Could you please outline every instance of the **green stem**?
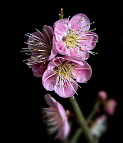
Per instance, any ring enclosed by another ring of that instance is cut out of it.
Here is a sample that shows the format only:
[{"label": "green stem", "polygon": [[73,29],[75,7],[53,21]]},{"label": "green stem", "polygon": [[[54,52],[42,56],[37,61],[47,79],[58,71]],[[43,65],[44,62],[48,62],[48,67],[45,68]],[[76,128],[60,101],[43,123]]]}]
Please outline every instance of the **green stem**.
[{"label": "green stem", "polygon": [[89,142],[89,143],[93,143],[94,140],[92,135],[88,127],[83,115],[76,100],[74,96],[70,96],[72,97],[69,97],[70,102],[73,108],[78,122],[83,130],[83,131],[85,134]]},{"label": "green stem", "polygon": [[[100,103],[101,102],[96,102],[96,104],[95,104],[91,113],[87,119],[86,121],[87,125],[91,120],[95,114],[96,113],[95,110],[96,109],[99,107]],[[77,143],[77,140],[80,135],[83,131],[82,127],[81,129],[80,127],[76,132],[75,134],[71,140],[71,142],[69,143]]]}]

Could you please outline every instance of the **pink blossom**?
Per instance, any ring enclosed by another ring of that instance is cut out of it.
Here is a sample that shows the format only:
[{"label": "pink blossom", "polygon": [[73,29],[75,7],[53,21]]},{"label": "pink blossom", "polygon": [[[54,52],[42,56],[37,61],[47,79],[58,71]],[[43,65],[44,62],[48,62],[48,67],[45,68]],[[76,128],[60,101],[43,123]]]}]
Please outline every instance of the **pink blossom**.
[{"label": "pink blossom", "polygon": [[37,29],[36,28],[37,32],[31,33],[33,34],[27,33],[26,37],[27,36],[29,37],[27,42],[28,46],[27,48],[22,48],[25,49],[23,52],[32,52],[27,55],[31,55],[32,56],[28,59],[26,60],[29,61],[25,64],[27,64],[29,68],[32,68],[33,74],[33,75],[37,77],[41,77],[46,69],[47,67],[48,61],[55,57],[57,54],[57,52],[54,45],[53,38],[53,34],[54,36],[53,30],[50,26],[44,25],[43,28],[43,33],[41,32]]},{"label": "pink blossom", "polygon": [[104,104],[104,108],[106,112],[110,115],[113,115],[115,111],[117,104],[117,103],[114,99],[111,99],[107,100]]},{"label": "pink blossom", "polygon": [[93,121],[90,127],[90,132],[91,130],[92,135],[94,135],[99,138],[102,134],[103,132],[104,134],[104,130],[105,132],[107,127],[106,126],[106,121],[107,117],[104,115],[103,115],[99,117],[94,121]]},{"label": "pink blossom", "polygon": [[78,86],[81,88],[78,84],[77,82],[82,83],[84,83],[89,80],[92,74],[92,70],[89,64],[85,61],[80,60],[76,60],[76,59],[65,56],[61,57],[56,57],[50,61],[47,68],[42,77],[43,85],[46,90],[53,91],[53,90],[60,96],[66,98],[73,96],[76,92],[78,88]]},{"label": "pink blossom", "polygon": [[103,101],[107,99],[107,93],[104,91],[102,90],[98,92],[98,96],[99,100]]},{"label": "pink blossom", "polygon": [[89,30],[91,24],[89,18],[85,15],[81,13],[79,14],[77,14],[71,18],[71,19],[69,22],[69,18],[61,19],[55,22],[54,25],[54,35],[55,33],[54,39],[56,46],[57,52],[63,55],[73,56],[78,57],[84,60],[88,59],[89,57],[89,53],[95,54],[94,53],[94,52],[89,51],[93,49],[94,49],[98,40],[98,35],[92,32],[94,30]]},{"label": "pink blossom", "polygon": [[50,94],[45,94],[45,96],[44,96],[47,103],[50,107],[51,108],[43,108],[45,115],[45,117],[48,119],[44,121],[48,123],[46,124],[51,127],[48,130],[50,135],[51,134],[55,132],[55,131],[59,132],[57,134],[57,138],[61,139],[59,140],[64,140],[69,133],[70,129],[70,127],[68,123],[68,119],[67,114],[66,114],[64,109],[63,106],[52,97],[51,98]]}]

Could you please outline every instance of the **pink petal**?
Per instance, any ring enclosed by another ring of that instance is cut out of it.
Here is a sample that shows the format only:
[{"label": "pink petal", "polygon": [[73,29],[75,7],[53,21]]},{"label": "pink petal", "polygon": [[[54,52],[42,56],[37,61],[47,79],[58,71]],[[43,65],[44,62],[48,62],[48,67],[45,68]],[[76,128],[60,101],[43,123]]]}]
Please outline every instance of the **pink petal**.
[{"label": "pink petal", "polygon": [[72,56],[74,57],[70,56],[71,57],[67,56],[63,56],[62,58],[64,58],[66,60],[72,60],[70,61],[78,64],[84,66],[84,65],[83,61],[79,58]]},{"label": "pink petal", "polygon": [[[47,103],[50,107],[56,108],[56,105],[57,101],[51,96],[49,95],[51,94],[45,94],[44,97]],[[50,108],[49,107],[49,109],[50,109]]]},{"label": "pink petal", "polygon": [[65,137],[69,134],[70,130],[70,126],[67,120],[67,118],[64,122],[64,135]]},{"label": "pink petal", "polygon": [[76,49],[76,52],[78,53],[72,52],[74,51],[70,50],[70,56],[73,56],[77,58],[75,59],[87,60],[89,57],[89,53],[78,49]]},{"label": "pink petal", "polygon": [[[85,66],[80,66],[80,69],[76,69],[75,67],[74,71],[78,73],[76,77],[76,74],[77,73],[73,73],[73,74],[76,78],[76,81],[80,83],[83,83],[87,81],[91,78],[92,73],[92,69],[90,69],[91,68],[89,64],[85,61],[82,61],[84,65]],[[83,69],[85,68],[89,68],[89,69]]]},{"label": "pink petal", "polygon": [[53,45],[51,51],[51,55],[50,55],[48,60],[50,60],[54,58],[57,54],[56,46],[53,40]]},{"label": "pink petal", "polygon": [[64,140],[67,136],[69,134],[70,128],[70,127],[67,120],[65,120],[61,125],[59,128],[58,133],[58,137],[59,135],[60,140]]},{"label": "pink petal", "polygon": [[43,34],[45,37],[48,43],[48,44],[52,45],[53,31],[52,27],[45,25],[43,27]]},{"label": "pink petal", "polygon": [[[86,31],[90,29],[90,21],[88,17],[84,14],[80,13],[81,14],[77,14],[70,19],[69,26],[72,31],[73,29],[76,30],[78,28],[83,27],[85,28],[82,28],[82,31]],[[84,20],[79,22],[80,18],[82,20]],[[84,27],[85,25],[86,27]],[[77,23],[78,23],[78,24],[77,25]],[[87,25],[88,25],[89,26],[87,26]]]},{"label": "pink petal", "polygon": [[[53,75],[54,73],[53,71],[46,70],[44,73],[42,77],[42,82],[43,82],[43,85],[46,90],[53,91],[54,90],[54,86],[56,82],[56,75]],[[51,75],[52,75],[52,76]]]},{"label": "pink petal", "polygon": [[28,65],[29,68],[32,68],[33,74],[34,76],[38,77],[42,77],[43,74],[47,67],[47,64],[41,63],[37,63],[39,64]]},{"label": "pink petal", "polygon": [[64,43],[60,41],[55,41],[56,48],[57,52],[63,55],[66,55],[67,53],[67,49],[65,43]]},{"label": "pink petal", "polygon": [[[88,34],[89,35],[85,35],[88,36],[86,38],[87,39],[89,40],[85,40],[79,41],[81,45],[86,45],[86,47],[84,46],[82,46],[82,49],[85,50],[91,50],[95,48],[96,44],[98,41],[98,35],[96,33],[90,32],[86,32],[88,33],[83,33],[82,35]],[[80,37],[80,39],[85,39],[85,38],[85,36],[84,36]],[[97,41],[97,42],[96,43],[96,41]]]},{"label": "pink petal", "polygon": [[[66,86],[67,86],[67,88],[65,87],[64,89],[63,87],[60,87],[60,85],[57,86],[57,85],[54,86],[54,89],[56,93],[61,97],[67,98],[73,96],[76,92],[78,88],[78,85],[73,82],[70,82],[70,86],[68,84]],[[68,89],[67,89],[68,88]]]},{"label": "pink petal", "polygon": [[56,37],[57,42],[58,41],[62,41],[63,36],[66,36],[66,33],[68,29],[68,20],[66,17],[65,19],[61,19],[55,22],[54,25],[54,33]]},{"label": "pink petal", "polygon": [[59,112],[62,117],[62,118],[64,121],[66,117],[65,110],[62,105],[61,105],[58,101],[56,105],[57,107]]}]

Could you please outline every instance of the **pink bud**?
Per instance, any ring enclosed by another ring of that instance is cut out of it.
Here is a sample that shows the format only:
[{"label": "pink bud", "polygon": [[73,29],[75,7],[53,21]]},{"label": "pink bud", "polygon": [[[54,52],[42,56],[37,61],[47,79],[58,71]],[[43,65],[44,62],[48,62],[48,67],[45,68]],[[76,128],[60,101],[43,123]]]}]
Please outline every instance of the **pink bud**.
[{"label": "pink bud", "polygon": [[109,115],[113,115],[115,111],[116,105],[117,107],[117,103],[114,99],[111,99],[107,100],[104,104],[104,109]]},{"label": "pink bud", "polygon": [[99,100],[103,101],[107,99],[107,93],[106,92],[102,90],[103,91],[99,91],[98,94],[98,96]]}]

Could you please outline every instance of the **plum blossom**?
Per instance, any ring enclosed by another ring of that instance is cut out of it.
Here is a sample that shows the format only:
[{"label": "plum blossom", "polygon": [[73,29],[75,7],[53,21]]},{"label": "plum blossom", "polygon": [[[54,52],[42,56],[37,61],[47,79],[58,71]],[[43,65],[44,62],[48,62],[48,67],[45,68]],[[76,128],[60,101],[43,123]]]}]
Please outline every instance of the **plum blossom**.
[{"label": "plum blossom", "polygon": [[99,117],[94,121],[93,121],[90,127],[90,130],[92,134],[93,135],[99,138],[102,134],[102,133],[106,131],[107,127],[106,126],[106,121],[107,117],[104,115],[103,115]]},{"label": "plum blossom", "polygon": [[117,104],[117,102],[113,99],[108,99],[104,104],[104,109],[109,115],[113,115],[115,111]]},{"label": "plum blossom", "polygon": [[85,14],[79,13],[81,14],[77,14],[71,18],[71,20],[68,18],[61,19],[55,22],[54,25],[54,32],[55,36],[53,37],[56,45],[57,52],[63,55],[73,56],[81,58],[83,60],[85,60],[89,58],[89,53],[94,54],[96,53],[89,51],[95,48],[96,44],[98,41],[98,36],[96,33],[92,32],[94,30],[89,30],[91,24],[89,19]]},{"label": "plum blossom", "polygon": [[53,91],[53,90],[60,96],[66,98],[73,96],[75,93],[77,94],[78,85],[81,88],[78,84],[77,82],[82,83],[84,83],[89,80],[92,74],[92,70],[89,64],[85,61],[75,59],[70,57],[64,56],[62,57],[56,57],[50,61],[47,68],[42,77],[43,85],[46,90]]},{"label": "plum blossom", "polygon": [[[29,59],[23,61],[27,61],[27,63],[26,63],[30,69],[31,68],[32,68],[33,74],[33,75],[37,77],[41,77],[46,69],[47,67],[48,61],[55,57],[57,54],[57,52],[54,45],[53,38],[53,34],[54,36],[53,30],[50,26],[44,25],[43,28],[43,33],[41,32],[37,29],[36,29],[37,31],[33,33],[32,34],[28,33],[25,35],[29,37],[27,41],[28,47],[26,48],[22,48],[26,50],[22,51],[22,53],[23,51],[24,53],[25,51],[27,55],[31,55]],[[31,52],[29,53],[27,53],[27,52]]]},{"label": "plum blossom", "polygon": [[64,140],[69,133],[70,129],[70,125],[68,123],[68,110],[66,113],[65,110],[62,105],[58,102],[52,97],[51,98],[50,94],[45,94],[45,96],[44,96],[47,103],[50,107],[51,108],[43,108],[43,110],[45,114],[44,118],[48,118],[45,121],[49,127],[48,130],[49,134],[51,134],[57,131],[58,132],[56,138],[59,138],[60,140]]}]

